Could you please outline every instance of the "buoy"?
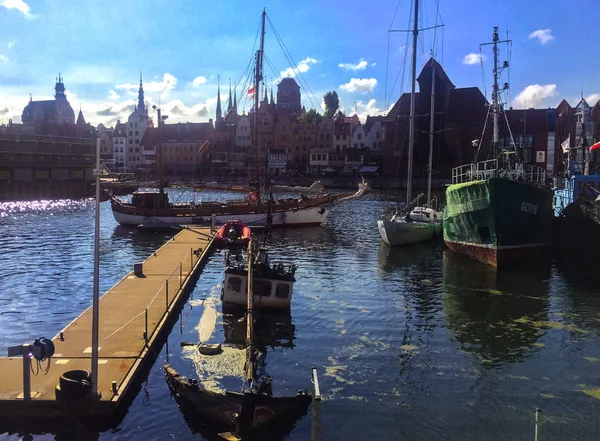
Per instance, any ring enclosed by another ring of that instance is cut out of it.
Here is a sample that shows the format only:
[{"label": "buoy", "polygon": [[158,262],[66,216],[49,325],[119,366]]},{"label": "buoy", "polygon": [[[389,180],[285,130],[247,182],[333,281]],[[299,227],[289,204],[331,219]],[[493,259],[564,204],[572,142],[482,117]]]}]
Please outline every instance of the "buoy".
[{"label": "buoy", "polygon": [[218,354],[222,352],[222,349],[221,344],[202,344],[198,345],[198,350],[201,354],[206,355],[214,355]]}]

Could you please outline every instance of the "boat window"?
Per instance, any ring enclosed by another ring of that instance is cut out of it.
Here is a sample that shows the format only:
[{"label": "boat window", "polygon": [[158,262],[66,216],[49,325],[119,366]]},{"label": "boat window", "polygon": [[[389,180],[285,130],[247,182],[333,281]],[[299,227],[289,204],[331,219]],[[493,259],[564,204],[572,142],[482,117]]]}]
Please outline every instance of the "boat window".
[{"label": "boat window", "polygon": [[270,281],[267,281],[262,280],[258,281],[254,281],[254,295],[257,296],[268,297],[270,294],[272,285]]},{"label": "boat window", "polygon": [[489,243],[491,238],[490,234],[489,227],[485,226],[480,226],[476,228],[480,237],[481,243]]},{"label": "boat window", "polygon": [[282,298],[284,299],[289,297],[290,290],[290,286],[287,284],[282,283],[278,283],[276,289],[276,297],[278,298]]},{"label": "boat window", "polygon": [[240,292],[241,290],[242,281],[241,278],[237,277],[230,277],[228,281],[227,290],[233,292]]}]

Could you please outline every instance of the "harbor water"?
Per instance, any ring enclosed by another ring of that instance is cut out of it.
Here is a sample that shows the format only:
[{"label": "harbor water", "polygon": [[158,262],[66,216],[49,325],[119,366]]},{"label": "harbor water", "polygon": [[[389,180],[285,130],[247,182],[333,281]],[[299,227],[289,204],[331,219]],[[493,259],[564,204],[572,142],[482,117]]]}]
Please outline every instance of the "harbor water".
[{"label": "harbor water", "polygon": [[[509,271],[499,271],[448,251],[441,242],[391,249],[381,243],[375,222],[393,207],[393,197],[373,193],[334,207],[323,227],[273,232],[268,240],[272,261],[298,264],[290,314],[270,314],[257,321],[259,342],[266,354],[259,368],[272,377],[274,395],[293,395],[300,389],[311,390],[310,367],[317,366],[322,394],[320,440],[406,439],[421,440],[534,439],[534,409],[541,408],[539,440],[594,439],[600,434],[600,292],[592,262],[572,262],[569,257],[551,258]],[[94,200],[65,200],[0,204],[0,355],[5,356],[9,346],[29,342],[40,336],[52,337],[91,304],[93,270]],[[240,368],[239,348],[244,339],[243,316],[222,312],[220,298],[225,252],[217,251],[210,259],[172,331],[126,414],[112,429],[98,432],[77,424],[66,424],[53,433],[29,435],[27,426],[17,433],[0,432],[0,440],[89,440],[102,439],[187,440],[212,439],[205,429],[179,410],[165,382],[161,366],[167,361],[187,377],[203,379],[210,387],[240,390],[243,381],[233,375]],[[167,240],[174,232],[145,232],[116,225],[108,203],[101,204],[100,260],[100,290],[104,292]],[[211,364],[180,342],[227,343],[230,356]],[[284,438],[304,441],[311,438],[310,410]],[[208,192],[201,195],[204,199],[232,197]],[[191,199],[191,193],[184,192],[180,200]]]}]

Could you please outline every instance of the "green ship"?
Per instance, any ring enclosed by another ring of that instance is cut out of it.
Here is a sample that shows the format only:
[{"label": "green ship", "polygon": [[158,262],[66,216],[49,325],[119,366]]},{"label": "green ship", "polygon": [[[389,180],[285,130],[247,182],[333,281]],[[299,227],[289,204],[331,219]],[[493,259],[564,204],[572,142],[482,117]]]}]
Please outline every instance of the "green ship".
[{"label": "green ship", "polygon": [[550,246],[553,225],[552,190],[545,185],[546,177],[544,168],[522,163],[513,142],[511,149],[500,149],[498,141],[498,116],[503,111],[499,101],[498,77],[500,73],[497,62],[498,27],[494,27],[493,37],[494,53],[494,82],[491,107],[494,125],[492,149],[495,159],[468,164],[452,169],[452,184],[446,189],[446,207],[443,223],[444,242],[452,250],[496,267],[506,267],[538,255]]}]

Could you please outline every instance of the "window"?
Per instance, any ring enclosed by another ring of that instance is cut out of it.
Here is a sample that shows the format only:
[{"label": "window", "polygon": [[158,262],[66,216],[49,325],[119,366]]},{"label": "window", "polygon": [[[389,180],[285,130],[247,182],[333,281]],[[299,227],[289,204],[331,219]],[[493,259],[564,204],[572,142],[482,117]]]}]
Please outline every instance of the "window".
[{"label": "window", "polygon": [[343,139],[344,141],[347,140],[347,135],[343,135]]},{"label": "window", "polygon": [[139,144],[139,139],[136,139],[135,142],[135,144]]},{"label": "window", "polygon": [[129,144],[133,144],[133,140],[131,139],[129,139]]},{"label": "window", "polygon": [[254,295],[257,296],[266,297],[270,296],[272,286],[270,281],[260,280],[256,281],[254,281]]},{"label": "window", "polygon": [[139,147],[135,147],[134,151],[137,153],[139,152]]},{"label": "window", "polygon": [[290,290],[290,286],[287,284],[282,283],[278,283],[276,287],[276,297],[279,298],[285,299],[289,297]]},{"label": "window", "polygon": [[131,136],[133,135],[133,131],[129,131],[128,135],[129,133],[129,136]]},{"label": "window", "polygon": [[[139,131],[135,131],[135,135],[139,135]],[[137,124],[136,123],[136,125],[137,125]]]},{"label": "window", "polygon": [[129,149],[129,153],[133,153],[133,149],[131,146]]},{"label": "window", "polygon": [[340,140],[340,135],[336,135],[336,140],[340,141],[338,140]]},{"label": "window", "polygon": [[379,139],[380,137],[380,132],[376,132],[375,137],[376,135],[376,139]]},{"label": "window", "polygon": [[139,126],[138,125],[137,121],[135,124],[135,127]]}]

